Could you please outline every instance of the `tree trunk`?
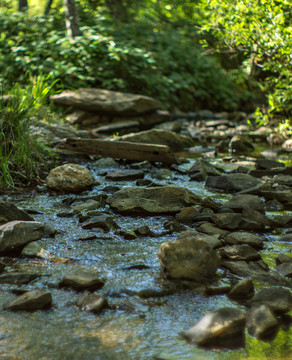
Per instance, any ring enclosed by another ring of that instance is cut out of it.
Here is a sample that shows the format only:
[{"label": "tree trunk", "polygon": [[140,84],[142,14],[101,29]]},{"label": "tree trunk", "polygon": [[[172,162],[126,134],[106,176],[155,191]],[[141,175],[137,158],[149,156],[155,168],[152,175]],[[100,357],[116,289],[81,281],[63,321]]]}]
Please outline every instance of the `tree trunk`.
[{"label": "tree trunk", "polygon": [[28,4],[27,0],[19,0],[18,4],[18,8],[19,12],[24,12],[28,10]]},{"label": "tree trunk", "polygon": [[77,10],[75,2],[75,0],[64,0],[65,11],[66,25],[67,31],[70,41],[73,41],[74,37],[82,35],[79,26],[79,19]]},{"label": "tree trunk", "polygon": [[45,16],[48,16],[50,12],[53,1],[54,0],[47,0],[47,1],[44,13]]}]

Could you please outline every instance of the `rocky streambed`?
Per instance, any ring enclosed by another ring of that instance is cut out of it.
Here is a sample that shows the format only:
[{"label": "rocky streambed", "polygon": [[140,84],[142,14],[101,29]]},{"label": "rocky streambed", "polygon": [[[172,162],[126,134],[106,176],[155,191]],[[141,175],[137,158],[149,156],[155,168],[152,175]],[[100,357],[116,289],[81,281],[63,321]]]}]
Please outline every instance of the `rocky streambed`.
[{"label": "rocky streambed", "polygon": [[[186,163],[169,167],[159,164],[124,162],[105,158],[84,163],[64,165],[51,172],[46,185],[31,193],[3,197],[1,204],[1,272],[0,276],[1,294],[0,355],[4,359],[194,359],[198,357],[209,359],[277,358],[288,359],[291,355],[291,335],[292,284],[291,231],[292,225],[290,167],[264,160],[237,159],[237,163],[226,163],[219,159],[191,159]],[[257,177],[246,172],[247,166],[253,171],[267,171],[266,177]]]}]

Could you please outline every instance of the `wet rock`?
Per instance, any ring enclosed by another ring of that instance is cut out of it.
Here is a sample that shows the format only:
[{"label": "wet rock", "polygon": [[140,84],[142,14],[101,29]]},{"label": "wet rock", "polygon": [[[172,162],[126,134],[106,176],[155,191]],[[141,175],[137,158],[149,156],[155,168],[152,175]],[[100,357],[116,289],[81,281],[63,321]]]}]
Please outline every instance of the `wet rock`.
[{"label": "wet rock", "polygon": [[107,203],[114,209],[122,213],[126,213],[136,215],[143,213],[150,214],[172,213],[176,213],[182,210],[182,208],[193,205],[199,204],[202,200],[196,195],[187,189],[180,187],[165,186],[163,187],[141,188],[123,188],[112,195],[107,199]]},{"label": "wet rock", "polygon": [[24,257],[36,258],[45,259],[49,258],[50,255],[49,254],[38,242],[32,242],[28,244],[22,249],[21,255]]},{"label": "wet rock", "polygon": [[280,167],[278,168],[269,169],[263,170],[251,170],[249,171],[249,175],[254,176],[252,177],[260,178],[264,176],[284,175],[292,175],[292,167]]},{"label": "wet rock", "polygon": [[156,287],[144,289],[138,291],[137,294],[140,298],[145,299],[151,298],[168,296],[173,294],[177,292],[178,291],[176,287],[174,286],[169,286],[161,288],[157,287]]},{"label": "wet rock", "polygon": [[207,314],[194,326],[182,334],[189,342],[203,346],[224,346],[229,347],[236,339],[240,338],[240,344],[243,345],[245,322],[245,313],[235,308],[224,308]]},{"label": "wet rock", "polygon": [[82,227],[84,229],[92,229],[97,228],[105,230],[103,231],[108,231],[112,229],[118,229],[119,227],[112,216],[104,214],[99,214],[101,215],[94,216],[83,222]]},{"label": "wet rock", "polygon": [[57,167],[51,170],[46,180],[47,186],[52,189],[57,191],[70,193],[71,192],[80,192],[92,186],[94,182],[94,178],[90,171],[86,167],[75,164],[66,164]]},{"label": "wet rock", "polygon": [[70,90],[64,91],[61,93],[51,97],[55,104],[63,106],[71,107],[88,111],[98,112],[110,114],[124,115],[128,115],[132,116],[153,111],[160,107],[160,102],[152,98],[146,96],[135,94],[124,93],[94,88],[92,89],[83,88],[76,91]]},{"label": "wet rock", "polygon": [[275,270],[281,274],[282,276],[292,278],[292,263],[290,260],[289,262],[285,262],[275,267]]},{"label": "wet rock", "polygon": [[[257,230],[262,230],[270,228],[274,228],[278,227],[278,224],[272,219],[264,215],[264,214],[249,207],[244,207],[243,210],[242,215],[246,218],[258,224]],[[250,230],[252,230],[252,227],[250,227]],[[243,228],[247,230],[249,229],[247,228]]]},{"label": "wet rock", "polygon": [[277,286],[273,286],[275,287],[265,288],[261,290],[251,299],[250,304],[252,306],[259,305],[263,304],[269,306],[273,312],[277,314],[281,314],[289,312],[292,308],[292,295],[290,290]]},{"label": "wet rock", "polygon": [[247,174],[237,173],[233,174],[217,176],[211,176],[207,178],[205,185],[206,188],[208,188],[231,193],[237,192],[255,187],[256,187],[262,184],[260,180],[253,177]]},{"label": "wet rock", "polygon": [[0,253],[6,253],[11,252],[21,247],[30,242],[35,241],[39,239],[43,236],[45,232],[45,228],[43,224],[39,222],[33,221],[12,221],[0,226]]},{"label": "wet rock", "polygon": [[277,265],[278,265],[288,262],[292,262],[292,256],[291,256],[284,254],[279,254],[275,260]]},{"label": "wet rock", "polygon": [[244,244],[245,245],[240,245],[226,246],[220,249],[220,254],[222,258],[226,258],[230,260],[236,260],[240,261],[243,260],[248,261],[252,261],[261,259],[261,258],[258,252],[253,248],[248,245]]},{"label": "wet rock", "polygon": [[78,201],[73,203],[73,213],[78,213],[84,211],[94,210],[98,209],[101,205],[100,202],[92,199],[89,199],[84,202]]},{"label": "wet rock", "polygon": [[76,306],[82,310],[88,311],[96,314],[101,312],[104,308],[108,308],[109,306],[107,300],[102,295],[95,293],[85,293],[80,297],[78,298],[76,302]]},{"label": "wet rock", "polygon": [[248,140],[248,138],[244,136],[240,136],[236,135],[237,136],[232,137],[229,143],[229,152],[233,154],[248,154],[253,151],[254,151],[254,147],[252,143]]},{"label": "wet rock", "polygon": [[124,171],[114,171],[107,173],[106,178],[107,180],[116,181],[123,181],[130,180],[143,179],[144,177],[144,172],[140,170],[128,170]]},{"label": "wet rock", "polygon": [[212,223],[207,222],[201,225],[197,228],[199,231],[211,236],[215,235],[224,236],[229,234],[229,231],[221,229],[213,225]]},{"label": "wet rock", "polygon": [[5,202],[1,200],[0,201],[0,225],[4,224],[8,222],[16,220],[29,221],[34,221],[34,220],[29,214],[24,211],[20,209],[10,202]]},{"label": "wet rock", "polygon": [[134,230],[135,234],[138,236],[154,236],[154,234],[147,225],[143,225],[145,226],[142,226]]},{"label": "wet rock", "polygon": [[283,167],[285,167],[285,164],[281,162],[274,160],[272,160],[263,158],[261,159],[257,159],[255,163],[255,168],[258,170],[264,170],[276,168]]},{"label": "wet rock", "polygon": [[150,307],[144,300],[142,300],[137,296],[131,296],[122,301],[116,306],[117,310],[122,310],[128,312],[145,313],[149,311]]},{"label": "wet rock", "polygon": [[225,238],[225,240],[228,244],[233,245],[237,245],[246,244],[254,248],[258,249],[262,249],[264,241],[260,238],[257,236],[253,234],[248,232],[240,231],[241,232],[237,232],[229,233]]},{"label": "wet rock", "polygon": [[195,216],[199,214],[198,210],[196,208],[192,207],[185,207],[187,208],[183,208],[176,216],[176,220],[179,222],[186,224],[192,224],[195,217]]},{"label": "wet rock", "polygon": [[192,180],[199,181],[203,181],[209,176],[218,176],[222,175],[223,170],[207,162],[206,160],[202,159],[198,159],[190,169],[189,171],[189,175],[191,179]]},{"label": "wet rock", "polygon": [[60,288],[61,287],[72,289],[77,291],[88,290],[95,290],[99,289],[104,285],[104,281],[103,280],[98,277],[100,276],[90,273],[79,272],[77,273],[72,273],[67,275],[63,278],[59,284]]},{"label": "wet rock", "polygon": [[122,236],[125,240],[135,240],[137,237],[136,233],[133,231],[118,230],[114,233],[117,235],[118,235]]},{"label": "wet rock", "polygon": [[34,290],[27,292],[8,303],[4,305],[3,309],[7,310],[16,311],[34,311],[51,308],[52,302],[52,298],[51,293],[44,290],[40,290],[36,289],[38,290]]},{"label": "wet rock", "polygon": [[218,247],[222,246],[222,244],[221,240],[218,239],[218,237],[209,235],[195,230],[187,230],[178,235],[177,240],[183,240],[188,238],[192,238],[198,240],[206,242],[212,249],[220,248]]},{"label": "wet rock", "polygon": [[245,218],[242,214],[236,213],[217,213],[219,214],[214,214],[212,217],[212,221],[214,222],[216,226],[222,229],[231,230],[263,230],[264,227],[263,224],[257,222],[251,219]]},{"label": "wet rock", "polygon": [[164,223],[164,227],[167,231],[168,229],[168,233],[178,233],[186,230],[187,228],[186,226],[182,224],[175,220],[171,220]]},{"label": "wet rock", "polygon": [[106,168],[115,168],[119,167],[119,163],[112,158],[108,157],[103,157],[97,160],[93,163],[93,166],[99,168],[99,169]]},{"label": "wet rock", "polygon": [[287,152],[292,152],[292,139],[289,139],[285,141],[282,145],[282,149]]},{"label": "wet rock", "polygon": [[186,279],[200,283],[205,283],[210,281],[214,276],[220,261],[213,249],[204,241],[198,240],[194,237],[188,238],[171,242],[165,242],[161,244],[158,254],[162,269],[167,277],[175,279]]},{"label": "wet rock", "polygon": [[141,124],[141,120],[139,117],[135,117],[130,120],[126,120],[116,121],[112,123],[100,126],[97,127],[91,130],[90,132],[93,137],[98,137],[101,135],[107,135],[105,134],[112,135],[118,133],[121,135],[134,131],[133,132],[139,131]]},{"label": "wet rock", "polygon": [[249,298],[254,295],[254,285],[252,280],[250,279],[244,279],[240,281],[233,286],[228,294],[228,298],[229,297],[232,299],[241,300]]},{"label": "wet rock", "polygon": [[231,199],[224,203],[224,207],[226,207],[235,211],[241,212],[244,208],[249,207],[260,212],[264,213],[264,207],[258,196],[254,195],[246,194],[240,194],[233,196]]},{"label": "wet rock", "polygon": [[117,141],[127,141],[132,142],[153,144],[169,146],[173,151],[180,151],[184,149],[189,147],[194,146],[195,143],[191,137],[185,135],[181,135],[174,132],[157,129],[151,129],[153,130],[148,130],[137,133],[132,133],[127,135],[121,136],[116,138]]},{"label": "wet rock", "polygon": [[42,276],[41,274],[32,273],[12,272],[10,273],[2,273],[0,276],[0,284],[5,284],[20,285],[27,284]]},{"label": "wet rock", "polygon": [[247,314],[247,320],[246,322],[247,330],[250,335],[259,339],[262,339],[266,337],[277,330],[279,326],[278,320],[277,319],[271,310],[269,306],[263,304],[251,308]]},{"label": "wet rock", "polygon": [[292,176],[290,175],[275,175],[272,180],[274,185],[282,185],[290,187],[292,187]]}]

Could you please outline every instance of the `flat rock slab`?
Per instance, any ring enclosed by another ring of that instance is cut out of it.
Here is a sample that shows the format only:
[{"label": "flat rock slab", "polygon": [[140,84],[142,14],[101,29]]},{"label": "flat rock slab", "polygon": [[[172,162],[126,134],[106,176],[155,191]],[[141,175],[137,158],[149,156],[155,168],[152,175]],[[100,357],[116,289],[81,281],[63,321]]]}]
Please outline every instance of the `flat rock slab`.
[{"label": "flat rock slab", "polygon": [[124,93],[94,88],[93,89],[81,88],[76,91],[68,90],[51,97],[55,104],[63,106],[72,107],[88,111],[119,115],[128,115],[132,116],[149,112],[151,112],[161,107],[160,102],[152,98],[145,96],[136,94]]},{"label": "flat rock slab", "polygon": [[24,211],[15,206],[13,203],[7,202],[0,200],[0,223],[1,225],[8,222],[16,220],[29,221],[34,221],[34,219],[28,214]]},{"label": "flat rock slab", "polygon": [[238,336],[242,341],[241,345],[243,345],[243,337],[245,325],[245,316],[244,312],[234,308],[224,308],[207,314],[194,326],[182,334],[187,340],[191,343],[203,346],[214,346],[219,345],[229,347],[231,338],[233,342]]},{"label": "flat rock slab", "polygon": [[100,214],[100,215],[92,217],[82,223],[82,228],[85,229],[92,229],[97,228],[101,229],[105,231],[109,231],[111,229],[118,229],[119,227],[117,223],[114,220],[113,216],[108,215],[104,214]]},{"label": "flat rock slab", "polygon": [[264,207],[258,196],[254,195],[246,194],[239,194],[234,196],[229,200],[223,204],[223,208],[224,207],[231,209],[235,211],[242,211],[244,208],[249,207],[260,212],[264,213]]},{"label": "flat rock slab", "polygon": [[125,181],[130,180],[143,179],[144,177],[144,171],[136,170],[128,170],[124,171],[114,171],[107,173],[106,178],[107,180],[116,181]]},{"label": "flat rock slab", "polygon": [[9,273],[4,273],[0,275],[0,284],[11,284],[20,285],[27,284],[31,282],[42,275],[33,273],[26,273],[16,272],[13,272]]},{"label": "flat rock slab", "polygon": [[206,188],[214,189],[215,190],[229,192],[231,193],[238,192],[249,189],[255,187],[259,186],[263,183],[259,180],[247,174],[237,173],[233,174],[218,176],[211,176],[207,178],[205,185]]},{"label": "flat rock slab", "polygon": [[253,261],[261,259],[260,255],[255,249],[250,246],[246,244],[242,244],[244,245],[238,245],[226,246],[222,248],[220,248],[220,254],[222,258],[226,258],[230,260],[238,260]]},{"label": "flat rock slab", "polygon": [[20,248],[30,242],[38,240],[44,236],[45,232],[45,227],[42,223],[34,221],[12,221],[0,226],[0,254],[14,251],[19,248]]},{"label": "flat rock slab", "polygon": [[97,275],[89,273],[79,272],[80,273],[75,273],[69,274],[64,277],[59,284],[60,288],[61,287],[67,288],[79,291],[86,290],[95,290],[99,289],[104,285],[104,281],[97,276]]},{"label": "flat rock slab", "polygon": [[4,309],[14,311],[35,311],[50,308],[52,304],[52,298],[51,293],[44,290],[33,290],[25,293],[14,300],[4,305]]},{"label": "flat rock slab", "polygon": [[266,288],[262,289],[251,299],[250,304],[252,306],[264,304],[270,307],[273,312],[277,314],[284,314],[288,312],[292,309],[292,294],[290,290],[277,286]]},{"label": "flat rock slab", "polygon": [[237,245],[246,244],[257,249],[262,249],[264,241],[259,237],[258,236],[248,232],[240,231],[238,232],[234,232],[230,233],[225,237],[225,241],[230,245]]},{"label": "flat rock slab", "polygon": [[163,187],[141,188],[125,188],[116,192],[107,199],[107,203],[114,209],[121,213],[125,213],[133,215],[146,214],[176,213],[180,211],[185,207],[200,204],[201,200],[196,194],[182,187],[165,186]]}]

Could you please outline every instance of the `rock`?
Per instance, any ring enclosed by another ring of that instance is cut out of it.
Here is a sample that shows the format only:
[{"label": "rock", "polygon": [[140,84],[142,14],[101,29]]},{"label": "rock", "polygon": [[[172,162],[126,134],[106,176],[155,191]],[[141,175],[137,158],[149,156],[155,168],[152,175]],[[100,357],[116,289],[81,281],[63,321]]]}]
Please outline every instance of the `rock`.
[{"label": "rock", "polygon": [[34,221],[34,219],[28,214],[24,211],[20,209],[10,202],[5,202],[2,200],[0,200],[0,225],[4,224],[8,222],[16,220],[29,221]]},{"label": "rock", "polygon": [[272,200],[276,200],[283,204],[292,202],[292,193],[290,189],[289,190],[279,191],[273,191],[267,190],[269,191],[261,190],[261,195],[267,199]]},{"label": "rock", "polygon": [[247,314],[247,320],[246,322],[247,330],[250,335],[259,339],[262,339],[266,337],[277,330],[279,326],[278,320],[277,319],[271,310],[269,306],[263,304],[251,308]]},{"label": "rock", "polygon": [[290,175],[275,175],[272,180],[273,182],[273,184],[282,185],[292,187],[292,176]]},{"label": "rock", "polygon": [[31,282],[39,277],[43,276],[42,275],[34,273],[26,273],[16,272],[13,272],[9,273],[2,273],[0,276],[0,284],[7,284],[20,285],[27,284]]},{"label": "rock", "polygon": [[259,305],[263,304],[269,306],[274,313],[279,314],[284,314],[288,312],[292,309],[292,296],[291,292],[287,289],[277,286],[262,289],[251,299],[250,304],[252,306]]},{"label": "rock", "polygon": [[282,145],[282,150],[283,150],[287,152],[292,152],[292,139],[289,139],[285,141]]},{"label": "rock", "polygon": [[75,164],[66,164],[57,167],[51,170],[46,180],[47,186],[52,189],[59,191],[68,193],[73,192],[73,193],[82,191],[89,188],[94,182],[94,178],[90,171],[86,167]]},{"label": "rock", "polygon": [[232,300],[233,299],[241,300],[249,298],[254,295],[254,285],[252,280],[250,279],[243,279],[233,286],[228,294],[228,298],[229,296]]},{"label": "rock", "polygon": [[135,119],[118,121],[106,125],[98,126],[98,127],[91,130],[90,132],[93,137],[98,137],[103,134],[106,135],[106,134],[111,135],[117,134],[122,135],[131,132],[136,132],[140,130],[141,122],[139,118],[133,118]]},{"label": "rock", "polygon": [[171,242],[165,242],[161,244],[158,254],[162,269],[167,277],[175,279],[186,279],[200,283],[205,283],[210,281],[214,276],[220,261],[213,249],[204,241],[198,240],[194,237],[188,238]]},{"label": "rock", "polygon": [[200,181],[204,181],[209,176],[218,176],[222,175],[223,170],[209,163],[204,159],[198,159],[194,164],[189,170],[189,175],[192,181],[193,180]]},{"label": "rock", "polygon": [[186,226],[182,224],[175,220],[171,220],[164,223],[164,227],[170,234],[178,232],[178,233],[181,232],[185,231],[187,228]]},{"label": "rock", "polygon": [[96,293],[90,294],[92,293],[84,293],[76,302],[76,306],[83,310],[90,312],[92,312],[96,314],[99,313],[105,308],[109,307],[107,300],[101,295]]},{"label": "rock", "polygon": [[264,170],[276,168],[283,167],[285,167],[285,164],[281,162],[274,160],[267,159],[263,158],[259,159],[257,159],[255,163],[255,168],[258,170]]},{"label": "rock", "polygon": [[59,284],[60,287],[69,288],[77,291],[88,290],[95,290],[99,289],[104,285],[104,281],[100,279],[97,275],[91,273],[79,272],[77,273],[72,273],[67,275],[63,278]]},{"label": "rock", "polygon": [[128,170],[124,171],[114,171],[107,173],[106,178],[107,180],[116,181],[125,181],[130,180],[143,179],[144,177],[144,172],[140,170]]},{"label": "rock", "polygon": [[288,255],[284,254],[279,254],[275,260],[277,265],[278,265],[288,262],[292,262],[292,257]]},{"label": "rock", "polygon": [[99,214],[101,215],[91,217],[87,220],[83,222],[82,227],[84,229],[90,229],[99,228],[105,230],[103,231],[108,231],[112,229],[118,229],[119,227],[112,216],[104,214]]},{"label": "rock", "polygon": [[38,240],[43,236],[45,232],[45,228],[43,224],[39,222],[33,221],[12,221],[0,226],[0,253],[6,253],[11,252],[21,247],[30,242]]},{"label": "rock", "polygon": [[35,242],[28,243],[22,250],[21,254],[23,257],[38,258],[45,259],[49,258],[49,253],[45,250],[42,247],[40,243],[33,241]]},{"label": "rock", "polygon": [[215,235],[224,236],[229,234],[229,231],[220,229],[220,228],[214,226],[212,223],[207,222],[205,223],[204,223],[197,228],[200,232],[207,234],[211,236]]},{"label": "rock", "polygon": [[189,238],[190,238],[206,242],[212,249],[220,248],[218,247],[222,246],[222,242],[216,237],[215,236],[211,236],[207,234],[193,230],[187,230],[178,235],[177,240],[183,240]]},{"label": "rock", "polygon": [[245,316],[244,312],[234,308],[224,308],[207,314],[194,326],[182,334],[189,342],[203,346],[225,346],[229,347],[238,337],[242,346],[243,343],[245,323]]},{"label": "rock", "polygon": [[119,167],[119,163],[112,158],[109,157],[105,158],[103,157],[97,160],[93,163],[93,166],[99,168],[97,169],[111,168],[115,168]]},{"label": "rock", "polygon": [[222,229],[233,230],[263,230],[264,228],[263,224],[257,222],[251,219],[249,219],[238,213],[217,213],[219,214],[214,214],[212,217],[212,221],[214,222],[216,226]]},{"label": "rock", "polygon": [[254,248],[258,249],[262,249],[263,247],[263,240],[261,239],[257,236],[253,234],[248,232],[240,231],[241,232],[236,232],[230,233],[225,237],[225,241],[229,244],[231,245],[242,244],[246,244]]},{"label": "rock", "polygon": [[232,193],[241,191],[256,187],[262,184],[260,180],[253,177],[251,175],[239,173],[226,175],[216,176],[212,176],[208,177],[206,181],[205,186],[207,188],[213,189],[226,192],[230,192]]},{"label": "rock", "polygon": [[[243,216],[251,221],[255,222],[258,224],[257,229],[259,230],[263,229],[262,230],[270,228],[277,228],[278,226],[277,222],[270,218],[264,215],[264,214],[249,207],[244,207],[243,210],[242,214]],[[252,230],[252,227],[250,227],[250,230]],[[246,230],[249,228],[245,228]]]},{"label": "rock", "polygon": [[242,245],[240,245],[226,246],[220,249],[220,254],[222,258],[226,258],[230,260],[238,260],[238,261],[242,260],[249,261],[253,261],[261,259],[261,258],[257,251],[253,248],[246,244]]},{"label": "rock", "polygon": [[115,140],[119,141],[123,141],[152,144],[163,145],[169,146],[173,151],[180,151],[186,148],[189,148],[195,144],[192,138],[188,136],[178,134],[174,132],[157,129],[152,129],[137,133],[133,133],[118,137],[117,136]]},{"label": "rock", "polygon": [[107,199],[107,203],[114,209],[122,213],[127,213],[132,215],[147,214],[176,213],[180,211],[185,207],[195,205],[200,203],[201,199],[191,191],[181,187],[163,186],[164,187],[140,188],[124,188],[116,192]]},{"label": "rock", "polygon": [[260,212],[264,213],[264,207],[258,196],[254,195],[244,194],[237,194],[239,195],[234,195],[231,199],[226,202],[225,202],[223,206],[237,212],[241,212],[244,208],[249,207]]},{"label": "rock", "polygon": [[283,242],[287,242],[288,243],[292,242],[292,233],[290,233],[285,235],[284,235],[279,238],[279,241]]},{"label": "rock", "polygon": [[195,216],[199,214],[198,210],[196,208],[192,207],[184,207],[176,216],[176,220],[179,222],[186,224],[192,224],[195,217]]},{"label": "rock", "polygon": [[237,135],[232,137],[229,143],[229,152],[233,154],[248,154],[254,151],[254,147],[252,143],[244,136],[239,136]]},{"label": "rock", "polygon": [[134,230],[135,234],[138,236],[154,236],[154,234],[147,225],[143,225],[145,226],[142,226]]},{"label": "rock", "polygon": [[137,237],[136,233],[133,231],[127,231],[119,229],[115,233],[116,235],[123,236],[124,239],[127,240],[135,240]]},{"label": "rock", "polygon": [[84,202],[78,201],[73,203],[73,212],[75,213],[79,213],[83,211],[97,210],[100,206],[101,205],[100,202],[92,199],[89,199]]},{"label": "rock", "polygon": [[148,312],[150,308],[146,301],[142,300],[137,296],[131,296],[122,301],[117,305],[117,309],[129,312],[144,313]]},{"label": "rock", "polygon": [[282,276],[292,278],[292,263],[291,261],[289,262],[285,262],[275,267],[275,270],[281,274]]},{"label": "rock", "polygon": [[264,176],[284,175],[292,176],[292,167],[290,166],[288,167],[282,167],[270,169],[260,170],[251,170],[247,173],[250,175],[257,178],[260,178]]},{"label": "rock", "polygon": [[76,91],[68,90],[53,96],[51,98],[56,105],[71,107],[88,111],[99,112],[108,114],[127,115],[132,116],[149,112],[151,112],[157,109],[161,106],[160,102],[152,98],[146,96],[134,94],[124,93],[100,89],[93,89],[81,88]]},{"label": "rock", "polygon": [[36,289],[38,290],[33,290],[25,293],[18,297],[14,300],[4,305],[3,309],[14,311],[35,311],[50,308],[52,304],[52,298],[51,293],[44,290],[40,290]]}]

